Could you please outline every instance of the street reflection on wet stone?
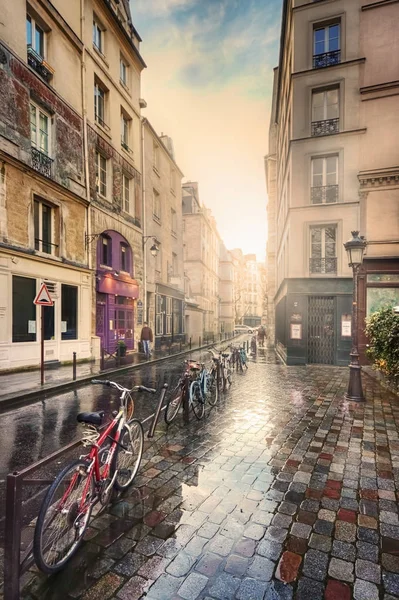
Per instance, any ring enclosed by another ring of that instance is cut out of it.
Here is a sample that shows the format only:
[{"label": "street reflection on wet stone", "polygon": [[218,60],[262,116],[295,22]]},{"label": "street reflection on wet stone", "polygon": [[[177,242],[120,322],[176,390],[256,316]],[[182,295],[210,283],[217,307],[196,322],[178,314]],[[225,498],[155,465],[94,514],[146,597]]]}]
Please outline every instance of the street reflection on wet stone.
[{"label": "street reflection on wet stone", "polygon": [[[204,421],[191,420],[190,426],[183,426],[181,416],[169,429],[162,423],[153,442],[147,443],[141,470],[132,489],[91,521],[84,544],[63,572],[50,578],[33,571],[23,576],[23,599],[137,600],[145,596],[149,600],[189,600],[204,599],[231,600],[348,599],[394,598],[399,596],[397,489],[399,478],[398,400],[367,378],[367,405],[352,405],[342,401],[347,383],[347,369],[328,367],[287,367],[277,364],[273,354],[261,348],[256,359],[250,361],[248,372],[236,374],[230,390],[214,409],[208,409]],[[381,569],[378,548],[382,545],[384,558]]]}]

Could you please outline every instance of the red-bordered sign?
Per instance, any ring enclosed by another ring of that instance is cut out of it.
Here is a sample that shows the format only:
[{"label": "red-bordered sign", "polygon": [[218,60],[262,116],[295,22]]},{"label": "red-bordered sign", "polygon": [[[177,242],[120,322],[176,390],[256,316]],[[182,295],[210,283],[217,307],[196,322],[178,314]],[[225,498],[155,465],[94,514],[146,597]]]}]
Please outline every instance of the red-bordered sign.
[{"label": "red-bordered sign", "polygon": [[54,303],[50,295],[46,285],[43,283],[40,288],[39,292],[34,300],[34,304],[36,305],[45,306],[53,306]]}]

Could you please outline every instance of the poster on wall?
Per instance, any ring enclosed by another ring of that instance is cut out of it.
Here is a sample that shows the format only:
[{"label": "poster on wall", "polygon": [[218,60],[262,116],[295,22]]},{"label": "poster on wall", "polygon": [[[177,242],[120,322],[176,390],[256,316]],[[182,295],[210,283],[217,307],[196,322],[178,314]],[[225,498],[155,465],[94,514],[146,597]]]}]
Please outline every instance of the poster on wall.
[{"label": "poster on wall", "polygon": [[351,315],[349,314],[343,314],[341,318],[341,337],[351,337]]},{"label": "poster on wall", "polygon": [[291,323],[290,326],[290,338],[294,340],[301,340],[302,338],[302,324],[297,324]]}]

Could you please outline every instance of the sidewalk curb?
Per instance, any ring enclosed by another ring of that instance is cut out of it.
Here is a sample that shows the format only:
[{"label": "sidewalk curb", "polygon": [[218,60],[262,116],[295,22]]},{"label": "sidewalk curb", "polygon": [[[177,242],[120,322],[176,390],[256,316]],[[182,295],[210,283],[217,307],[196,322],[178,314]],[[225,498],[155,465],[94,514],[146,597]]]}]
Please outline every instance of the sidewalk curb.
[{"label": "sidewalk curb", "polygon": [[97,372],[69,381],[29,391],[7,395],[0,397],[0,413],[4,410],[26,404],[31,400],[44,399],[68,390],[81,387],[88,383],[94,378],[104,378],[110,375],[117,374],[140,369],[143,366],[151,365],[163,362],[170,359],[184,356],[193,352],[200,351],[227,341],[234,341],[239,335],[228,340],[218,341],[214,343],[184,351],[136,364]]}]

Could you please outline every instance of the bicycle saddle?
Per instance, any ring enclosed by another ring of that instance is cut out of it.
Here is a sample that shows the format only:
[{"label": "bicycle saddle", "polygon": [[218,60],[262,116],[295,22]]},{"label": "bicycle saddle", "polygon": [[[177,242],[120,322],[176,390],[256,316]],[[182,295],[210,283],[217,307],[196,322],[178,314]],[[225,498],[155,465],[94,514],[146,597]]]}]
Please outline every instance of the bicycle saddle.
[{"label": "bicycle saddle", "polygon": [[104,411],[100,411],[98,412],[83,412],[78,414],[77,417],[77,421],[83,423],[92,424],[90,425],[100,426],[102,423],[103,418],[105,413]]},{"label": "bicycle saddle", "polygon": [[228,353],[222,353],[222,357],[226,358],[229,357],[230,354]]}]

